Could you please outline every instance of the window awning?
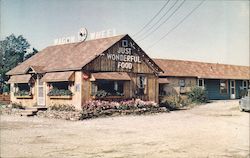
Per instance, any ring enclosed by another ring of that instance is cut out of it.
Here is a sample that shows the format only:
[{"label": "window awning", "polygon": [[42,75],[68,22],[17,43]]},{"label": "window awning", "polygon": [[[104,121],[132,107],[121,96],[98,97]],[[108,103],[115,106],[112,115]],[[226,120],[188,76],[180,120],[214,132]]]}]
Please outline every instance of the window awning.
[{"label": "window awning", "polygon": [[94,81],[99,79],[106,80],[122,80],[126,81],[127,79],[127,81],[131,80],[130,76],[125,72],[103,72],[99,73],[92,73],[91,76],[92,74],[91,79],[91,81]]},{"label": "window awning", "polygon": [[75,72],[73,71],[68,71],[64,72],[58,72],[46,73],[41,80],[43,82],[55,82],[70,81],[74,81],[74,77],[71,75]]},{"label": "window awning", "polygon": [[8,79],[8,83],[28,83],[29,82],[31,78],[31,74],[28,74],[24,75],[17,75],[11,76],[9,80]]},{"label": "window awning", "polygon": [[159,78],[158,81],[158,83],[162,84],[166,84],[170,83],[168,79],[166,78]]}]

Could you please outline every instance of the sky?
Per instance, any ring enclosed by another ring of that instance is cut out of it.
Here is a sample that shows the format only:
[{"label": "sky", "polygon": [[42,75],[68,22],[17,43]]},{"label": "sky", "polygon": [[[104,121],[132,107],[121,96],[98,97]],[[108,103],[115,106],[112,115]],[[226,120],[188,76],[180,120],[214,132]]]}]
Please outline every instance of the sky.
[{"label": "sky", "polygon": [[[187,60],[238,65],[249,65],[249,0],[207,0],[189,16],[186,16],[202,1],[198,0],[187,0],[181,5],[182,1],[170,0],[164,9],[159,14],[138,36],[133,36],[145,26],[168,1],[158,0],[93,0],[0,0],[0,39],[2,40],[7,36],[13,33],[16,35],[23,35],[34,48],[41,50],[49,46],[54,44],[54,39],[68,36],[77,35],[79,29],[83,27],[87,28],[88,32],[96,32],[109,29],[115,29],[118,34],[129,34],[135,41],[150,57],[159,58]],[[162,17],[164,18],[155,26],[161,26],[152,33],[148,30]],[[143,40],[141,40],[145,35],[149,35]],[[176,1],[176,5],[170,10],[171,6],[173,6]],[[166,16],[162,16],[167,12]],[[184,21],[180,23],[186,17]]]}]

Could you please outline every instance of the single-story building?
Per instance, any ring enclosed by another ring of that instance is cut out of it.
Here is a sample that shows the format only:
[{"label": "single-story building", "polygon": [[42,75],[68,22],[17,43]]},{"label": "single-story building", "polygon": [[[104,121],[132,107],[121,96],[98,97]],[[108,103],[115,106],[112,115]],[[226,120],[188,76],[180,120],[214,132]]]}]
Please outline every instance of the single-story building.
[{"label": "single-story building", "polygon": [[14,68],[7,73],[10,77],[9,81],[11,89],[10,93],[12,102],[20,103],[26,106],[49,106],[55,104],[68,104],[73,105],[79,108],[87,101],[95,99],[120,100],[135,98],[139,98],[143,100],[158,102],[158,76],[163,70],[127,35],[120,35],[112,37],[59,45],[49,46]]},{"label": "single-story building", "polygon": [[159,59],[152,59],[127,35],[116,36],[92,40],[81,42],[50,46],[44,49],[6,73],[11,77],[9,78],[11,103],[20,103],[26,106],[48,106],[56,104],[64,104],[73,105],[78,109],[87,101],[96,99],[115,100],[123,100],[137,98],[144,100],[158,102],[159,95],[176,94],[184,94],[190,91],[191,87],[196,85],[207,88],[209,99],[230,99],[240,98],[240,89],[247,89],[249,86],[249,67],[186,61]]},{"label": "single-story building", "polygon": [[250,86],[249,80],[250,80],[250,66],[241,66],[221,64],[189,61],[180,60],[158,59],[153,60],[162,68],[164,72],[159,75],[159,95],[178,94],[185,94],[190,91],[193,86],[199,86],[205,88],[209,99],[236,99],[240,98],[243,94]]}]

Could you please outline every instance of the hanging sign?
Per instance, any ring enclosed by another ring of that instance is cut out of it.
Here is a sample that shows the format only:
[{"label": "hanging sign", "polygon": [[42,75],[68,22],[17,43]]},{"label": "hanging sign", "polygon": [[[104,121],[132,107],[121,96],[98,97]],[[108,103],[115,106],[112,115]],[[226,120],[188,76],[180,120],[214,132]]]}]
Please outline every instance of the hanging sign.
[{"label": "hanging sign", "polygon": [[82,76],[84,80],[87,80],[89,77],[89,75],[85,73],[84,72]]}]

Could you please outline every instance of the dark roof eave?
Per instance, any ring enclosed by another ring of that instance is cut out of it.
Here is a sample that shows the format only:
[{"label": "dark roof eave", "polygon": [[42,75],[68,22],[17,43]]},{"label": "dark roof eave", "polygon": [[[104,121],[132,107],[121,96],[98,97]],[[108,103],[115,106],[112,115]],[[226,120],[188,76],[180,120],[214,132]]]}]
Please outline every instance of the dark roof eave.
[{"label": "dark roof eave", "polygon": [[163,75],[159,75],[159,77],[165,77],[163,78],[172,77],[189,78],[193,78],[206,79],[226,79],[231,80],[229,79],[234,80],[250,80],[249,78],[232,78],[228,77],[230,78],[224,77],[226,78],[222,77],[211,77],[197,76],[188,76],[182,75],[184,76],[180,75],[176,76],[172,75],[165,75],[161,74]]},{"label": "dark roof eave", "polygon": [[[55,72],[72,71],[77,71],[83,69],[79,67],[80,68],[76,68],[62,69],[56,69],[40,72],[36,74],[46,73]],[[17,73],[11,73],[7,74],[7,73],[5,74],[9,76],[14,75],[19,75],[28,74],[24,72],[19,72]]]}]

